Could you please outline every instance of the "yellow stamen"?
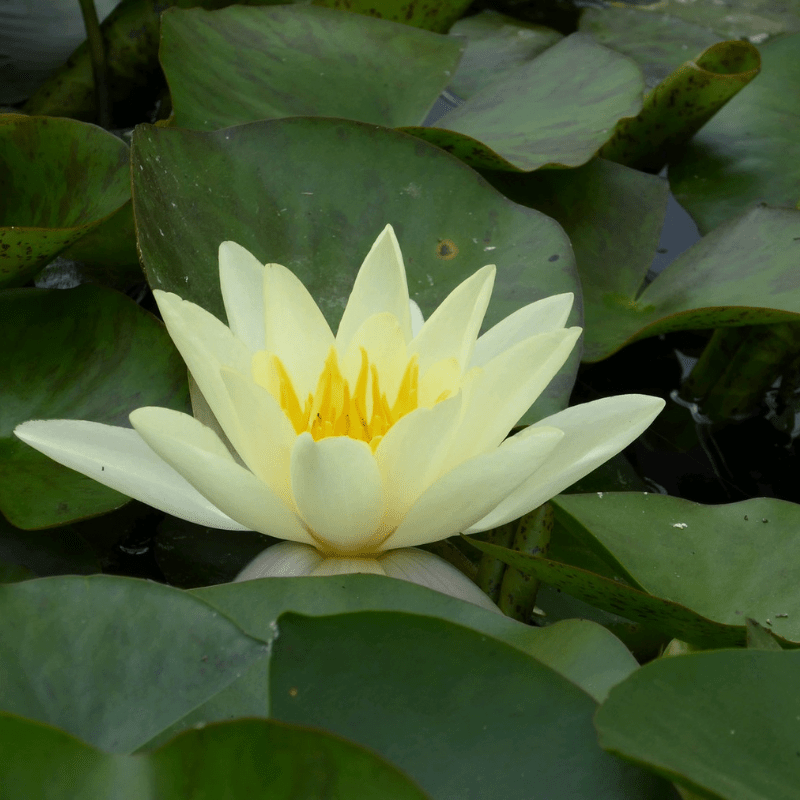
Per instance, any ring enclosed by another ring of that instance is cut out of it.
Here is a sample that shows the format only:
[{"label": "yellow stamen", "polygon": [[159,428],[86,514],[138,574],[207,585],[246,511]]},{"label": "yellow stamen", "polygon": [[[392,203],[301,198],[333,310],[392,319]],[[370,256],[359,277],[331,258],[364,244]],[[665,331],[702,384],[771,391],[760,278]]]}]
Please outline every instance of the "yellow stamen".
[{"label": "yellow stamen", "polygon": [[336,350],[332,345],[313,393],[309,394],[302,408],[290,377],[280,358],[273,354],[269,360],[274,376],[270,381],[271,390],[285,412],[297,434],[308,431],[315,440],[333,436],[346,436],[369,443],[373,453],[383,437],[395,422],[418,407],[419,364],[417,355],[412,356],[405,369],[394,402],[390,403],[381,386],[377,366],[370,363],[366,350],[361,347],[361,364],[353,390],[341,371]]}]

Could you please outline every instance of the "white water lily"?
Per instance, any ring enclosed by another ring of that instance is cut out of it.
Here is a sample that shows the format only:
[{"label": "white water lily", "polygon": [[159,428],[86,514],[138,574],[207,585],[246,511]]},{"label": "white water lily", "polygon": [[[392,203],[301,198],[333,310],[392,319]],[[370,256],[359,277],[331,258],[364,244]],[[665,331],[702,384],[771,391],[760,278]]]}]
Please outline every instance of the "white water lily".
[{"label": "white water lily", "polygon": [[495,266],[486,266],[458,286],[424,324],[409,298],[402,256],[391,225],[386,227],[364,260],[335,336],[300,279],[282,265],[261,263],[241,246],[225,241],[219,251],[221,288],[229,327],[200,307],[168,292],[154,292],[166,325],[199,391],[193,392],[194,417],[165,408],[145,407],[130,413],[131,430],[87,421],[55,420],[25,422],[15,430],[22,440],[61,463],[170,514],[210,527],[256,531],[287,540],[264,551],[238,578],[371,572],[413,581],[487,607],[494,606],[470,580],[444,560],[415,547],[463,532],[472,533],[499,526],[537,507],[626,446],[646,428],[665,404],[658,398],[627,394],[569,408],[507,437],[512,428],[563,365],[581,332],[565,326],[573,295],[559,295],[525,306],[478,338],[494,282]]}]

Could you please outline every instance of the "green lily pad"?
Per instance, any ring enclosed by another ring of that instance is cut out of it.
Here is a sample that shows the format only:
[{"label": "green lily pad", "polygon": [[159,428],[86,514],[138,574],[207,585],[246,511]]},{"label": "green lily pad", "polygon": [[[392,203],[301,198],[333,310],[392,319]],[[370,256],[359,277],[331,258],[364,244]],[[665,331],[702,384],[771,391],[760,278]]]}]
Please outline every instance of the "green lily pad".
[{"label": "green lily pad", "polygon": [[720,506],[705,506],[677,498],[643,493],[606,493],[602,495],[561,495],[553,502],[578,525],[586,529],[645,591],[658,597],[679,603],[718,623],[744,628],[747,617],[755,619],[784,642],[800,642],[800,544],[796,533],[800,525],[800,506],[780,500],[761,498]]},{"label": "green lily pad", "polygon": [[646,96],[642,110],[635,117],[622,120],[617,124],[613,137],[600,149],[600,155],[604,158],[636,168],[656,173],[677,154],[681,153],[689,139],[728,102],[757,76],[761,66],[758,50],[749,42],[731,41],[714,44],[695,58],[682,64]]},{"label": "green lily pad", "polygon": [[514,71],[531,60],[563,38],[561,33],[550,28],[522,21],[487,9],[475,15],[459,20],[450,29],[450,34],[466,37],[467,47],[448,88],[461,99],[467,99],[488,85],[501,82],[511,77]]},{"label": "green lily pad", "polygon": [[170,86],[175,125],[198,130],[213,130],[256,120],[298,116],[340,117],[389,126],[420,124],[454,71],[463,50],[458,40],[388,21],[314,6],[283,6],[256,8],[235,5],[212,13],[201,9],[173,9],[163,14],[160,58]]},{"label": "green lily pad", "polygon": [[54,256],[92,230],[121,207],[130,198],[129,150],[123,142],[100,128],[73,120],[8,114],[0,116],[0,182],[4,188],[0,195],[0,287],[19,286],[28,281]]},{"label": "green lily pad", "polygon": [[762,71],[757,80],[743,90],[698,133],[680,157],[670,164],[669,179],[676,198],[692,215],[701,231],[705,232],[757,202],[793,207],[800,203],[800,60],[797,56],[800,45],[800,32],[767,43],[761,48]]},{"label": "green lily pad", "polygon": [[599,43],[628,56],[638,63],[646,78],[647,88],[652,89],[688,59],[726,38],[706,25],[684,20],[679,17],[639,7],[585,7],[579,21],[579,30],[590,35]]},{"label": "green lily pad", "polygon": [[442,33],[447,32],[450,27],[468,8],[471,4],[470,0],[441,0],[435,3],[419,3],[414,0],[346,0],[314,0],[315,5],[338,8],[358,14],[362,14]]},{"label": "green lily pad", "polygon": [[512,800],[539,796],[554,800],[666,797],[666,783],[599,752],[591,722],[595,702],[558,674],[510,646],[440,619],[397,612],[363,612],[322,618],[285,614],[278,620],[278,634],[272,649],[270,685],[272,715],[277,719],[324,728],[370,747],[410,775],[436,800],[448,798]]},{"label": "green lily pad", "polygon": [[104,288],[87,285],[68,290],[17,289],[0,292],[0,336],[4,344],[0,360],[0,383],[3,401],[0,405],[0,510],[18,528],[42,528],[104,513],[127,503],[126,497],[60,465],[26,445],[12,434],[16,425],[31,419],[83,419],[128,426],[127,413],[143,405],[161,405],[180,410],[189,410],[185,367],[162,324],[125,296]]},{"label": "green lily pad", "polygon": [[636,115],[641,107],[644,83],[640,70],[631,60],[600,45],[584,34],[572,34],[546,50],[536,58],[520,66],[501,83],[493,83],[479,91],[465,103],[438,120],[434,128],[401,128],[444,149],[475,167],[526,172],[546,166],[578,166],[587,162],[610,137],[616,123],[622,118]]},{"label": "green lily pad", "polygon": [[[224,240],[237,241],[264,263],[277,262],[293,270],[308,288],[335,330],[363,258],[386,223],[393,224],[403,252],[410,293],[427,317],[457,284],[489,262],[498,264],[496,284],[484,325],[486,329],[522,306],[544,296],[571,291],[579,294],[571,246],[558,224],[533,210],[520,207],[491,188],[479,175],[439,149],[396,131],[351,121],[316,118],[297,118],[260,122],[212,133],[139,126],[133,140],[134,210],[143,262],[151,287],[173,291],[225,320],[218,278],[218,246]],[[527,423],[565,407],[578,363],[576,353],[522,420]],[[580,320],[578,308],[571,319]]]},{"label": "green lily pad", "polygon": [[1,710],[57,726],[109,752],[128,753],[235,681],[243,671],[268,656],[266,643],[252,638],[214,608],[184,592],[152,582],[102,575],[87,577],[64,576],[0,586],[0,661],[3,665],[3,680],[0,684],[0,706]]},{"label": "green lily pad", "polygon": [[705,796],[730,800],[795,800],[800,782],[800,758],[797,751],[800,699],[796,689],[800,652],[777,652],[746,650],[695,653],[657,660],[643,667],[615,689],[594,717],[602,747],[658,772]]},{"label": "green lily pad", "polygon": [[79,785],[81,800],[172,800],[253,797],[268,797],[272,800],[295,800],[299,797],[338,800],[386,800],[426,800],[427,796],[396,768],[364,748],[327,733],[269,720],[242,720],[188,732],[153,753],[131,756],[104,753],[63,732],[36,722],[0,713],[0,738],[3,742],[5,758],[0,762],[0,775],[6,800],[29,800],[33,798],[73,798]]}]

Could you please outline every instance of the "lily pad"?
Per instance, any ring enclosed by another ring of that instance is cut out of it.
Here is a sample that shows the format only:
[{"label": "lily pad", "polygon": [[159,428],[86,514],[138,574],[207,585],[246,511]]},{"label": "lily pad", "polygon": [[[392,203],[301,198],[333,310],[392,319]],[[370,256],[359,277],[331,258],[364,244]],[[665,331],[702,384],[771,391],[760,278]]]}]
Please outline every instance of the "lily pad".
[{"label": "lily pad", "polygon": [[716,622],[744,628],[747,617],[755,619],[784,642],[800,642],[800,545],[796,532],[800,526],[800,506],[780,500],[760,498],[727,505],[707,506],[672,497],[642,493],[606,493],[602,495],[561,495],[554,501],[559,509],[592,535],[644,590],[657,597],[679,603]]},{"label": "lily pad", "polygon": [[315,0],[316,5],[338,8],[351,12],[393,21],[445,34],[450,27],[468,8],[471,4],[470,0],[440,0],[435,3],[419,3],[413,0],[344,0]]},{"label": "lily pad", "polygon": [[462,44],[457,40],[397,23],[342,11],[303,5],[257,8],[235,5],[212,13],[199,8],[170,10],[163,14],[160,57],[171,91],[175,125],[198,130],[212,130],[256,120],[298,116],[322,116],[341,117],[390,126],[420,124],[461,59]]},{"label": "lily pad", "polygon": [[88,285],[68,290],[17,289],[0,292],[0,335],[4,344],[0,359],[0,379],[3,401],[0,405],[0,510],[18,528],[42,528],[104,513],[125,504],[128,498],[52,461],[14,437],[13,430],[18,424],[31,419],[83,419],[126,426],[128,413],[141,405],[161,405],[180,410],[189,410],[185,367],[162,324],[128,298],[110,290]]},{"label": "lily pad", "polygon": [[[218,277],[218,246],[230,239],[249,249],[262,263],[277,262],[289,268],[304,282],[335,330],[361,263],[378,233],[390,222],[395,228],[405,260],[410,293],[427,317],[457,284],[489,262],[498,264],[496,284],[484,324],[486,329],[522,306],[546,295],[579,290],[570,243],[556,222],[535,211],[518,206],[491,188],[479,175],[439,149],[396,131],[351,121],[316,118],[295,118],[254,123],[212,133],[140,126],[133,135],[134,211],[142,257],[151,287],[173,291],[225,320]],[[576,353],[522,420],[526,424],[566,406],[577,365]],[[572,319],[579,320],[580,310],[575,308]]]},{"label": "lily pad", "polygon": [[561,33],[545,26],[529,23],[486,9],[475,15],[459,20],[450,29],[450,34],[465,37],[467,41],[466,49],[448,88],[461,99],[467,99],[488,85],[501,82],[511,77],[515,70],[537,56],[564,37]]},{"label": "lily pad", "polygon": [[324,728],[370,747],[410,775],[435,799],[513,800],[541,796],[549,800],[666,798],[667,783],[599,752],[591,722],[595,703],[579,689],[553,671],[508,645],[440,619],[397,612],[363,612],[322,618],[285,614],[278,620],[278,635],[273,645],[270,680],[271,710],[276,719]]},{"label": "lily pad", "polygon": [[0,709],[59,727],[108,752],[129,753],[161,730],[235,681],[241,672],[268,655],[265,643],[250,637],[211,606],[184,592],[152,582],[103,575],[99,576],[48,578],[0,587],[0,661],[3,665],[3,680],[0,684]]},{"label": "lily pad", "polygon": [[0,775],[6,800],[74,797],[75,787],[80,786],[80,800],[183,800],[190,795],[195,800],[268,796],[272,800],[296,800],[297,796],[335,800],[386,800],[426,800],[427,796],[396,768],[367,750],[330,734],[270,720],[242,720],[188,732],[153,753],[131,756],[104,753],[63,732],[36,722],[0,713],[0,733],[6,757],[0,763]]},{"label": "lily pad", "polygon": [[704,233],[758,201],[774,205],[795,207],[800,201],[800,60],[797,56],[800,45],[800,32],[768,42],[761,47],[762,71],[757,80],[743,90],[698,133],[680,157],[670,164],[669,180],[677,199],[691,214]]},{"label": "lily pad", "polygon": [[0,195],[0,287],[21,286],[30,279],[53,257],[91,231],[120,208],[130,198],[129,150],[123,142],[100,128],[73,120],[8,114],[0,116],[0,180],[4,189]]},{"label": "lily pad", "polygon": [[639,68],[631,60],[600,45],[584,34],[572,34],[546,50],[536,58],[520,66],[501,83],[493,83],[474,94],[468,101],[438,120],[435,128],[401,128],[452,153],[475,167],[516,171],[531,171],[546,166],[578,166],[587,162],[610,137],[616,123],[622,118],[636,115],[641,107],[644,82]]},{"label": "lily pad", "polygon": [[653,661],[615,688],[594,719],[602,747],[664,775],[706,796],[738,800],[795,800],[800,782],[800,758],[797,753],[797,733],[800,716],[800,700],[796,689],[800,652],[777,652],[746,650],[693,653]]}]

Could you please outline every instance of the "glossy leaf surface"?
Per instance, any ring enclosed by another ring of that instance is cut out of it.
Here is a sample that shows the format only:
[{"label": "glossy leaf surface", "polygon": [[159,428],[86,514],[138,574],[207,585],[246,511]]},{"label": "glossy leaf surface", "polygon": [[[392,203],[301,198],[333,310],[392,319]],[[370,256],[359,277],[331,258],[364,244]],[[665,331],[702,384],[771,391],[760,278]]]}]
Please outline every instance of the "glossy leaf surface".
[{"label": "glossy leaf surface", "polygon": [[[298,118],[256,123],[211,133],[139,126],[133,137],[134,209],[142,256],[151,287],[173,291],[224,319],[218,276],[219,243],[230,239],[249,249],[260,261],[282,263],[302,280],[335,330],[360,265],[378,233],[390,222],[398,237],[406,267],[410,294],[427,318],[453,288],[488,262],[499,265],[494,291],[484,323],[484,330],[519,308],[543,296],[578,290],[570,244],[560,227],[545,216],[515,204],[491,188],[478,174],[438,149],[402,133],[355,122],[314,118]],[[561,408],[566,402],[577,364],[577,351],[523,419],[529,421]]]},{"label": "glossy leaf surface", "polygon": [[212,13],[201,9],[173,9],[163,15],[160,58],[170,86],[176,125],[197,130],[213,130],[256,120],[296,116],[333,116],[390,126],[419,124],[453,73],[461,55],[460,41],[396,23],[351,13],[303,5],[257,8],[235,5]]},{"label": "glossy leaf surface", "polygon": [[72,120],[7,114],[0,117],[0,287],[20,286],[31,278],[54,256],[92,230],[124,204],[130,197],[129,150],[123,142],[100,128]]},{"label": "glossy leaf surface", "polygon": [[158,405],[188,411],[185,367],[162,324],[128,298],[111,290],[88,285],[69,290],[17,289],[0,293],[0,330],[5,347],[0,354],[0,381],[4,401],[0,405],[0,509],[16,527],[37,528],[61,524],[108,511],[126,502],[128,498],[52,461],[13,436],[14,426],[30,419],[84,419],[129,427],[128,413],[139,406]]}]

